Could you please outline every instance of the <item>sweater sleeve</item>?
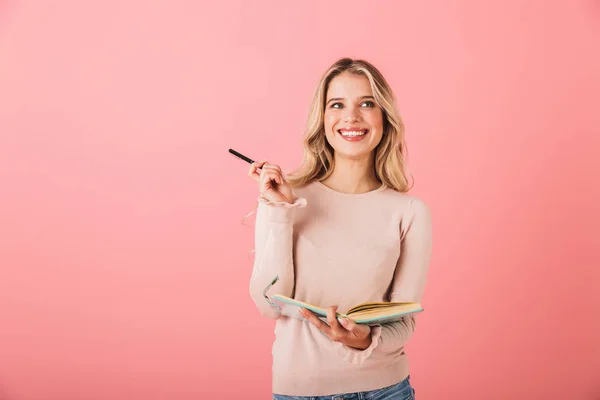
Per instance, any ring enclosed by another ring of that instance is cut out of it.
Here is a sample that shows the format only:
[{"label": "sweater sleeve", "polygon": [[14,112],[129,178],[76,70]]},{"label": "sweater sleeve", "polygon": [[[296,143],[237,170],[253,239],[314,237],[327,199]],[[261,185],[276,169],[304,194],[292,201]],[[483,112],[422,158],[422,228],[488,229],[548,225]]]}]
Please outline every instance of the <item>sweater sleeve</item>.
[{"label": "sweater sleeve", "polygon": [[[390,302],[421,302],[432,252],[432,221],[429,207],[421,199],[415,198],[410,202],[409,211],[403,218],[401,225],[401,251],[395,270],[389,297]],[[416,324],[415,315],[404,317],[401,321],[388,324],[371,326],[372,342],[368,349],[360,350],[343,346],[340,355],[348,362],[360,364],[374,352],[390,353],[401,350],[414,333]]]},{"label": "sweater sleeve", "polygon": [[262,315],[271,319],[278,319],[281,315],[278,308],[271,306],[262,293],[275,277],[279,278],[275,288],[278,293],[292,298],[294,287],[293,242],[293,226],[295,209],[306,206],[306,200],[302,198],[297,198],[294,203],[280,202],[271,202],[259,196],[255,227],[255,258],[249,287],[250,295]]}]

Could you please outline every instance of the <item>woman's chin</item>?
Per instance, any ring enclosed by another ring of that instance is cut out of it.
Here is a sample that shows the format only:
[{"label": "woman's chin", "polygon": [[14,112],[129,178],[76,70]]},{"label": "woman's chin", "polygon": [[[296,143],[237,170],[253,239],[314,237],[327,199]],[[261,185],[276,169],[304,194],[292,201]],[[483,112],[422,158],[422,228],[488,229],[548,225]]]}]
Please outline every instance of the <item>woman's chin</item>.
[{"label": "woman's chin", "polygon": [[368,148],[360,149],[334,148],[335,156],[341,158],[351,160],[357,160],[369,158],[371,152]]}]

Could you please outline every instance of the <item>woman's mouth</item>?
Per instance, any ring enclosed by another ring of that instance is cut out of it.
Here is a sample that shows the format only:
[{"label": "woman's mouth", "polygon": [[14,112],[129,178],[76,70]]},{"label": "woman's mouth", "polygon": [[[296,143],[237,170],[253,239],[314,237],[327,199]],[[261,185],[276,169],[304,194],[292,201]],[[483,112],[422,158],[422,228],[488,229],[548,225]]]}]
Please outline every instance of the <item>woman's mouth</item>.
[{"label": "woman's mouth", "polygon": [[345,140],[350,141],[359,141],[361,140],[368,134],[369,130],[367,129],[358,129],[352,128],[350,129],[340,129],[337,131]]}]

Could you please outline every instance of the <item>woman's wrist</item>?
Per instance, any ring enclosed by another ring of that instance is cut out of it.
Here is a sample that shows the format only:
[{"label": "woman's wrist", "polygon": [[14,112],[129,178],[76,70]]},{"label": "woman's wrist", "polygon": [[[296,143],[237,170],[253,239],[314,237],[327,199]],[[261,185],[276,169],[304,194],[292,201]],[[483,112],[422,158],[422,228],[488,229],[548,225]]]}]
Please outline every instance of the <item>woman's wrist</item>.
[{"label": "woman's wrist", "polygon": [[369,348],[372,343],[372,336],[370,332],[369,334],[366,338],[361,341],[357,343],[353,343],[353,345],[346,345],[349,347],[359,350],[364,350],[368,348]]}]

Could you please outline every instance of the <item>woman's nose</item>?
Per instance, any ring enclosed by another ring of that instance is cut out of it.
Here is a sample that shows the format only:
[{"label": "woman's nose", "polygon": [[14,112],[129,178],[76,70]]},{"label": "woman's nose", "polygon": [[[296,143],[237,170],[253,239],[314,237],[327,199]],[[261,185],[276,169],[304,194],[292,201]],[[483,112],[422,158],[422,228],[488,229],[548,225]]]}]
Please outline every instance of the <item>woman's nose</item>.
[{"label": "woman's nose", "polygon": [[344,120],[347,121],[357,121],[358,119],[358,114],[355,108],[353,107],[349,107],[345,109],[347,110],[346,111],[344,116]]}]

